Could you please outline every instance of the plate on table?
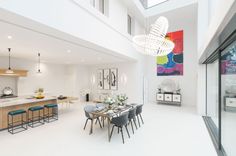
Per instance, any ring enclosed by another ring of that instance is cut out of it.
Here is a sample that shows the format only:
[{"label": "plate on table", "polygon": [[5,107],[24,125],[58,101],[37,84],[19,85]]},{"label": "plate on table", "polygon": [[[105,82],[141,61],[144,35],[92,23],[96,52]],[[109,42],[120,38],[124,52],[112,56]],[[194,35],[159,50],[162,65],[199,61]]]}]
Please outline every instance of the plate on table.
[{"label": "plate on table", "polygon": [[109,110],[108,109],[107,113],[111,114],[115,112],[113,110]]},{"label": "plate on table", "polygon": [[121,109],[125,108],[125,106],[118,106],[119,109]]}]

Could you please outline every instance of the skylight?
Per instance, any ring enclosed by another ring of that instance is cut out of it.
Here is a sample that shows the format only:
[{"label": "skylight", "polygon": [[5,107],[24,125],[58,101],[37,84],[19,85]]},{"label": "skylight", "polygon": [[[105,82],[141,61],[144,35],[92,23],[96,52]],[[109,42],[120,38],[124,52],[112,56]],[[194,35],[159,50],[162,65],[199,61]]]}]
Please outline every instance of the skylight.
[{"label": "skylight", "polygon": [[155,6],[165,2],[169,0],[140,0],[140,1],[144,7],[145,8],[147,9]]},{"label": "skylight", "polygon": [[166,1],[169,1],[167,0],[146,0],[148,1],[147,6],[147,7],[151,7],[157,5]]}]

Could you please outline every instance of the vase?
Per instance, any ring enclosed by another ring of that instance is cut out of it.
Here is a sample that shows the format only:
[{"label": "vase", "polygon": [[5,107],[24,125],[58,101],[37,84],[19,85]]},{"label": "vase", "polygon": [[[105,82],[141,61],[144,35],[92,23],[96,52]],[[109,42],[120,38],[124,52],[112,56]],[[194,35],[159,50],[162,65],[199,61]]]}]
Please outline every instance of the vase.
[{"label": "vase", "polygon": [[125,101],[121,101],[119,104],[120,106],[124,106],[125,105]]},{"label": "vase", "polygon": [[112,109],[112,104],[109,104],[108,107],[108,109]]},{"label": "vase", "polygon": [[89,102],[89,94],[86,94],[86,102]]}]

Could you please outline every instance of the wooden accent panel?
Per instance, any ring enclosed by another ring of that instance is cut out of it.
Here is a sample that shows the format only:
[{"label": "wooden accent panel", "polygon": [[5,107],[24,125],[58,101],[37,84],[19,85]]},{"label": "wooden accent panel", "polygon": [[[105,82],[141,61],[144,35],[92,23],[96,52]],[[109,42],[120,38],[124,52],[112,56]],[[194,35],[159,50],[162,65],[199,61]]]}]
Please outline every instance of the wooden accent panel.
[{"label": "wooden accent panel", "polygon": [[26,77],[27,75],[28,70],[27,72],[27,70],[19,70],[13,69],[14,73],[15,74],[7,74],[5,73],[7,69],[0,69],[0,76],[9,76],[22,77]]},{"label": "wooden accent panel", "polygon": [[[7,120],[8,112],[20,109],[23,109],[28,111],[28,108],[36,106],[44,106],[46,104],[53,104],[57,103],[57,102],[56,98],[55,100],[42,101],[40,102],[32,103],[17,105],[13,106],[9,106],[0,108],[1,113],[0,118],[0,129],[4,129],[7,128]],[[15,122],[17,119],[18,121],[20,116],[14,118],[16,119]]]}]

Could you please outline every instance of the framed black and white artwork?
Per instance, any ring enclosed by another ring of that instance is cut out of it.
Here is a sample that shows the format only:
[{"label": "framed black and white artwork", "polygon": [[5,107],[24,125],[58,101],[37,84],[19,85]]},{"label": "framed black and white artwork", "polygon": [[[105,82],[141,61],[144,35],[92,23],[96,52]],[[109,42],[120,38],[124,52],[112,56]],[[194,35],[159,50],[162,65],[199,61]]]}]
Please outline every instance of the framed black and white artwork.
[{"label": "framed black and white artwork", "polygon": [[99,69],[98,72],[98,89],[104,89],[104,85],[103,76],[103,69]]},{"label": "framed black and white artwork", "polygon": [[105,90],[109,90],[110,88],[110,70],[108,69],[104,69],[103,72],[103,76],[104,88]]},{"label": "framed black and white artwork", "polygon": [[110,70],[110,89],[113,90],[118,90],[118,69],[117,68],[113,68],[111,69]]}]

